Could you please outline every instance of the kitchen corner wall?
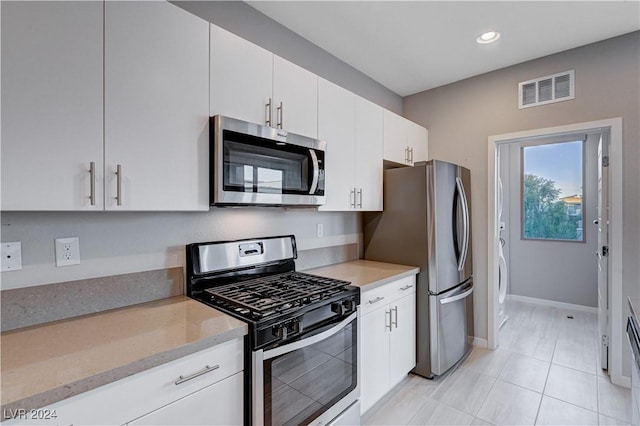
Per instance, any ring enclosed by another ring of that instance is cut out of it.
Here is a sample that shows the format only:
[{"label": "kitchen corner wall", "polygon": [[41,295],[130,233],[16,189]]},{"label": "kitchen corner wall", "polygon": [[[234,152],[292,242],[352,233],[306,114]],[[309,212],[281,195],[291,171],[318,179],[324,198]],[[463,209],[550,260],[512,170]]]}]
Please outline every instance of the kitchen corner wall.
[{"label": "kitchen corner wall", "polygon": [[[298,242],[302,267],[313,267],[335,262],[333,251],[320,249],[326,246],[340,248],[345,245],[357,243],[361,227],[359,213],[323,212],[277,208],[222,208],[200,213],[160,212],[79,212],[2,212],[2,241],[22,241],[22,270],[2,273],[1,285],[3,290],[98,277],[184,266],[185,260],[185,245],[189,243],[294,234]],[[54,239],[61,237],[79,237],[81,264],[63,267],[55,267]],[[317,223],[324,225],[324,238],[316,238]]]},{"label": "kitchen corner wall", "polygon": [[[477,290],[475,294],[475,327],[477,337],[487,339],[487,258],[486,249],[488,245],[487,212],[488,136],[508,133],[613,118],[622,116],[624,157],[623,162],[623,245],[622,262],[624,319],[628,313],[626,296],[639,293],[640,259],[640,121],[640,31],[520,64],[404,98],[405,117],[429,128],[429,156],[433,158],[455,162],[469,168],[472,174],[472,182],[474,273]],[[575,100],[518,110],[518,82],[575,69]],[[623,348],[623,373],[629,375],[629,353]]]}]

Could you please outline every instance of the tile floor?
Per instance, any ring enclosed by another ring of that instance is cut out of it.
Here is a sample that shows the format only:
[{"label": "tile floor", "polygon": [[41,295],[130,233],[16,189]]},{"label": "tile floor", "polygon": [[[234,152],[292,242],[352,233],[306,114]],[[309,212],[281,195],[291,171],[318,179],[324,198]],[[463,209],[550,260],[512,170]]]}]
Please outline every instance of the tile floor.
[{"label": "tile floor", "polygon": [[499,332],[500,347],[493,351],[476,347],[468,357],[455,370],[436,380],[429,380],[411,374],[362,417],[362,424],[369,425],[625,425],[630,423],[630,393],[628,389],[613,385],[598,365],[597,314],[542,306],[514,301],[507,301],[508,320]]}]

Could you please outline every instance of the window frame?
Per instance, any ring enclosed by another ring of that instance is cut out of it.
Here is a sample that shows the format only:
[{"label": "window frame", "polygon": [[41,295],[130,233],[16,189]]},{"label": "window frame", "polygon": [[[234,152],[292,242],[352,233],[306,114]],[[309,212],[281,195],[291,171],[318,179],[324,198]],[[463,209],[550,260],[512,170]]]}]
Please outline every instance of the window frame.
[{"label": "window frame", "polygon": [[[520,192],[519,196],[520,212],[520,237],[521,241],[549,242],[570,243],[577,243],[586,244],[587,240],[587,229],[585,225],[586,215],[585,209],[586,203],[586,190],[585,186],[586,180],[585,172],[586,156],[586,147],[587,135],[579,134],[581,135],[570,135],[570,137],[564,136],[560,138],[550,138],[521,143],[519,147],[520,153]],[[524,179],[525,173],[524,154],[525,148],[566,143],[572,142],[582,142],[581,149],[582,158],[581,171],[582,203],[581,213],[582,219],[582,239],[566,239],[544,238],[530,238],[525,236],[524,197]]]}]

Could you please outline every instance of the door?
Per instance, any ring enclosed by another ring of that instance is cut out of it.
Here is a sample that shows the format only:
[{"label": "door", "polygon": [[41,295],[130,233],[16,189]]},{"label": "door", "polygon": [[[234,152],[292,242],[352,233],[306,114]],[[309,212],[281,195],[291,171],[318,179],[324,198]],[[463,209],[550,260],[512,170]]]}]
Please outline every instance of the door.
[{"label": "door", "polygon": [[210,28],[211,51],[210,60],[210,116],[222,115],[253,123],[262,124],[275,127],[275,122],[271,123],[269,119],[273,117],[272,94],[273,54],[264,49],[212,24]]},{"label": "door", "polygon": [[427,167],[428,178],[427,191],[428,206],[427,211],[427,221],[429,228],[429,291],[435,295],[453,288],[472,276],[472,271],[470,221],[471,214],[469,201],[470,197],[470,175],[468,170],[457,165],[440,161],[431,161]]},{"label": "door", "polygon": [[381,211],[383,207],[383,108],[363,98],[356,96],[355,131],[355,152],[356,188],[359,188],[358,197],[358,208],[367,211]]},{"label": "door", "polygon": [[430,326],[431,360],[433,374],[439,375],[443,374],[464,356],[471,348],[471,342],[473,331],[470,327],[469,319],[473,314],[472,298],[473,294],[473,282],[472,281],[461,287],[437,296],[429,296],[430,312]]},{"label": "door", "polygon": [[361,412],[364,413],[368,410],[387,392],[390,379],[390,374],[389,364],[390,360],[389,345],[391,322],[389,306],[385,306],[361,316],[361,359],[362,363],[360,380],[361,384]]},{"label": "door", "polygon": [[316,138],[318,131],[318,76],[274,54],[273,71],[273,117],[274,123],[272,127],[280,128],[290,132],[310,137]]},{"label": "door", "polygon": [[102,178],[103,148],[103,54],[103,2],[43,2],[17,1],[2,3],[2,97],[1,156],[2,210],[102,210],[102,193],[99,183]]},{"label": "door", "polygon": [[209,86],[209,23],[168,2],[119,2],[107,1],[105,7],[105,210],[208,210]]},{"label": "door", "polygon": [[607,370],[608,366],[609,320],[609,291],[608,268],[608,210],[609,206],[608,199],[608,155],[606,135],[601,135],[598,145],[598,198],[597,202],[598,218],[595,223],[598,231],[598,248],[596,252],[598,267],[598,325],[600,334],[600,364],[602,369]]},{"label": "door", "polygon": [[414,368],[416,364],[416,297],[414,292],[395,301],[390,304],[391,316],[390,349],[390,362],[389,366],[390,384],[395,384],[402,380],[410,370]]}]

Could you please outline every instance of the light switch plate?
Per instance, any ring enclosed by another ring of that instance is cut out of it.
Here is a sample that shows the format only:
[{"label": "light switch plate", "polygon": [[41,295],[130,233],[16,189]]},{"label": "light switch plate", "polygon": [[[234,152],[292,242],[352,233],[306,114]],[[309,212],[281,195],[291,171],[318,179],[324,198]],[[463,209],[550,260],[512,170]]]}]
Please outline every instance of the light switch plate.
[{"label": "light switch plate", "polygon": [[21,242],[2,242],[1,245],[1,272],[11,271],[22,270],[21,247]]}]

